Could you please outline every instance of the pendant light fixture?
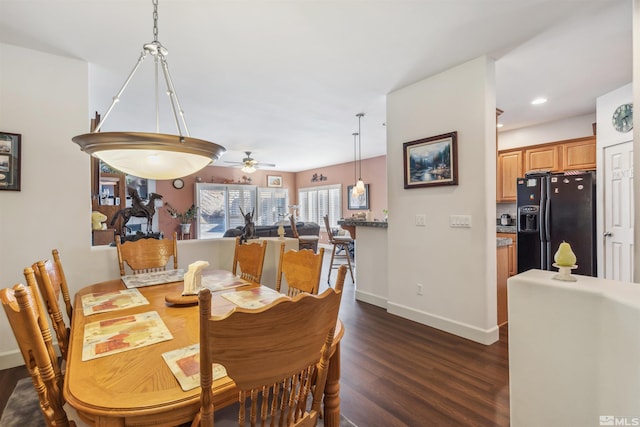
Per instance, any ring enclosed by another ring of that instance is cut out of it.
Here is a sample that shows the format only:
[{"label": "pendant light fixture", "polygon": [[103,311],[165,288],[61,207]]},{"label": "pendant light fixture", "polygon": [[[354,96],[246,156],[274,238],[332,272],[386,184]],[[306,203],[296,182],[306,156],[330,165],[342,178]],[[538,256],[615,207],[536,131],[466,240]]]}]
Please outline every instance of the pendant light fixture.
[{"label": "pendant light fixture", "polygon": [[[149,179],[174,179],[194,173],[216,160],[226,151],[224,147],[214,143],[191,137],[171,77],[166,59],[168,52],[158,40],[158,0],[152,0],[153,8],[153,27],[154,41],[144,45],[139,59],[102,119],[91,133],[76,136],[71,139],[85,152],[98,158],[112,167],[127,174]],[[101,128],[144,59],[150,55],[154,57],[155,69],[156,133],[132,132],[99,132]],[[177,135],[159,133],[159,81],[160,67],[166,84],[166,88],[177,130]]]},{"label": "pendant light fixture", "polygon": [[362,164],[361,141],[361,119],[364,115],[364,113],[359,113],[355,116],[358,117],[358,146],[359,158],[358,162],[359,166],[359,171],[358,180],[354,188],[354,194],[357,194],[359,196],[365,194],[365,185],[362,179]]},{"label": "pendant light fixture", "polygon": [[358,196],[357,188],[357,180],[358,182],[357,175],[357,137],[359,134],[357,131],[352,134],[354,138],[354,181],[356,184],[352,188],[352,194],[353,198]]}]

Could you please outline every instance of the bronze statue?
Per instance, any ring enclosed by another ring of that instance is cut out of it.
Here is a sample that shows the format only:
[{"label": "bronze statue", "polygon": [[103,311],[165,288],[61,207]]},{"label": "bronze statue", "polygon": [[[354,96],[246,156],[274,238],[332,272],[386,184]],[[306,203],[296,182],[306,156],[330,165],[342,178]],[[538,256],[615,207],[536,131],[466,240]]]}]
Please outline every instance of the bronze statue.
[{"label": "bronze statue", "polygon": [[124,230],[125,228],[129,229],[126,225],[131,218],[132,217],[141,217],[147,219],[147,234],[152,231],[152,223],[155,212],[155,200],[162,199],[162,195],[154,193],[149,193],[149,199],[146,205],[143,202],[135,188],[129,187],[127,189],[132,201],[132,207],[125,208],[118,211],[116,213],[111,221],[112,227],[121,215],[122,221],[119,232],[121,236],[125,236]]},{"label": "bronze statue", "polygon": [[240,244],[247,241],[249,239],[254,239],[258,237],[255,234],[255,225],[253,222],[254,210],[251,211],[251,213],[244,213],[240,206],[240,211],[245,221],[245,226],[243,227],[243,231],[240,240]]}]

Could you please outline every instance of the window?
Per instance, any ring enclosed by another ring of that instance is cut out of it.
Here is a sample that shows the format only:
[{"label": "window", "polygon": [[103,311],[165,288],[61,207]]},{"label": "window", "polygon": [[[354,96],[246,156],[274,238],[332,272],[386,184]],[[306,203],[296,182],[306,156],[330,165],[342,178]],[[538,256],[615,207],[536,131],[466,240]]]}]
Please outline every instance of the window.
[{"label": "window", "polygon": [[299,193],[298,197],[299,203],[299,213],[301,221],[315,222],[323,226],[323,216],[328,214],[330,226],[334,227],[338,226],[337,221],[342,215],[342,209],[341,205],[342,197],[341,193],[342,187],[341,183],[336,185],[322,186],[299,189]]},{"label": "window", "polygon": [[246,225],[240,209],[246,214],[254,211],[254,221],[256,225],[268,225],[276,223],[286,212],[288,201],[288,190],[280,188],[275,189],[261,188],[251,185],[237,185],[196,183],[196,204],[199,208],[199,212],[196,233],[198,239],[209,239],[223,236],[226,230]]},{"label": "window", "polygon": [[288,200],[288,190],[280,188],[258,188],[258,209],[256,213],[256,225],[269,225],[276,224],[278,221],[283,220],[287,212]]}]

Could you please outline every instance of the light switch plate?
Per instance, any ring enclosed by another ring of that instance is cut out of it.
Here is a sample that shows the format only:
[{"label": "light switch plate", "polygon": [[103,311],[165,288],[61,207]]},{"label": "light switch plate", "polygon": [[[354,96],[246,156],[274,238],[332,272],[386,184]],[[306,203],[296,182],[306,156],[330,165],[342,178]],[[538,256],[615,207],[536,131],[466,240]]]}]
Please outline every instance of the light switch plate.
[{"label": "light switch plate", "polygon": [[426,215],[424,214],[416,214],[415,219],[415,225],[418,226],[426,226]]},{"label": "light switch plate", "polygon": [[449,219],[449,223],[451,228],[471,228],[471,216],[469,215],[450,215]]}]

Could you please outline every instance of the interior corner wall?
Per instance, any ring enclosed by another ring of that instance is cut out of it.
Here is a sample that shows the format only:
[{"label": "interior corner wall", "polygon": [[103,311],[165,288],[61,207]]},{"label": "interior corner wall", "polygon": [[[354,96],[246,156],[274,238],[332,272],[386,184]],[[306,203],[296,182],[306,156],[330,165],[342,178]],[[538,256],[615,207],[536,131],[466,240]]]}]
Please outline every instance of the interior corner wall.
[{"label": "interior corner wall", "polygon": [[[88,280],[87,252],[90,245],[90,161],[71,140],[71,136],[89,131],[88,104],[88,63],[73,59],[61,57],[0,43],[0,131],[21,134],[21,191],[0,191],[0,288],[10,287],[17,283],[24,283],[23,269],[38,260],[50,258],[52,248],[58,248],[67,270],[82,272]],[[0,314],[0,357],[10,352],[19,364],[23,364],[6,317]],[[78,274],[70,274],[68,280],[78,279]],[[0,368],[7,367],[3,361]]]},{"label": "interior corner wall", "polygon": [[[496,309],[495,181],[496,151],[494,61],[485,57],[481,57],[391,93],[387,96],[387,155],[389,219],[388,238],[388,312],[485,344],[497,341]],[[403,143],[446,133],[457,130],[458,166],[458,185],[404,189]],[[450,215],[471,215],[472,228],[449,228]],[[426,227],[416,227],[416,214],[426,214]],[[417,284],[423,284],[423,295],[417,295]]]}]

